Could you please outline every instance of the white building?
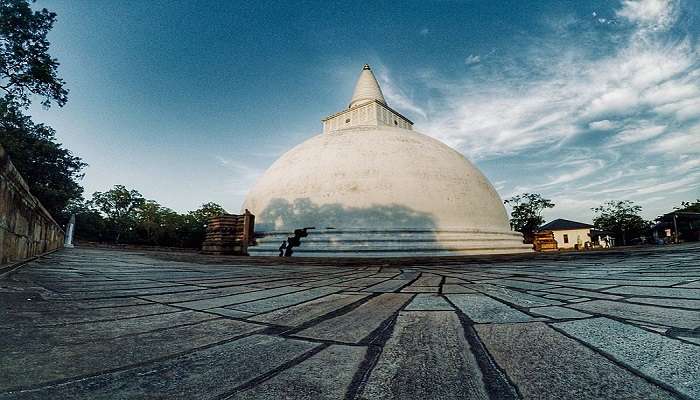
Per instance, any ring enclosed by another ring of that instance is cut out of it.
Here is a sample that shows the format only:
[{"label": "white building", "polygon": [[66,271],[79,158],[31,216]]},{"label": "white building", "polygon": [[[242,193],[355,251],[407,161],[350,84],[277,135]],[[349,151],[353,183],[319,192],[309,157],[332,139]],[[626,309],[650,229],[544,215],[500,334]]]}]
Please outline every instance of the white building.
[{"label": "white building", "polygon": [[498,194],[481,172],[459,153],[439,141],[414,131],[412,122],[388,105],[369,66],[364,65],[348,108],[323,119],[323,133],[309,139],[285,153],[269,168],[250,191],[243,206],[256,215],[256,231],[264,236],[258,239],[259,246],[248,248],[251,254],[277,254],[278,245],[296,228],[316,227],[295,251],[297,255],[370,256],[500,253],[529,252],[531,246],[522,244],[522,235],[510,230],[507,213]]},{"label": "white building", "polygon": [[538,231],[552,231],[557,244],[558,248],[575,248],[578,244],[578,248],[583,249],[586,243],[587,242],[591,242],[591,229],[593,225],[562,219],[556,219],[540,227]]}]

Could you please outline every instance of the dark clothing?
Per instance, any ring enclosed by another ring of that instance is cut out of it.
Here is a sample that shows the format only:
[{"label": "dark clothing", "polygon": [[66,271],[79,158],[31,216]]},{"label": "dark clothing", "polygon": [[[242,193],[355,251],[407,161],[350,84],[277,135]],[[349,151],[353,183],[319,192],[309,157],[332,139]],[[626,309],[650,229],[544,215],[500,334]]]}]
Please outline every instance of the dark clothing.
[{"label": "dark clothing", "polygon": [[279,257],[280,257],[284,256],[285,250],[287,247],[287,242],[285,241],[284,240],[279,248]]},{"label": "dark clothing", "polygon": [[[309,236],[308,235],[307,229],[315,229],[312,227],[308,227],[310,228],[296,229],[293,236],[288,237],[286,242],[287,244],[284,250],[284,256],[288,257],[292,256],[293,252],[293,247],[299,247],[301,243],[301,238]],[[283,251],[283,247],[280,247],[280,257]]]}]

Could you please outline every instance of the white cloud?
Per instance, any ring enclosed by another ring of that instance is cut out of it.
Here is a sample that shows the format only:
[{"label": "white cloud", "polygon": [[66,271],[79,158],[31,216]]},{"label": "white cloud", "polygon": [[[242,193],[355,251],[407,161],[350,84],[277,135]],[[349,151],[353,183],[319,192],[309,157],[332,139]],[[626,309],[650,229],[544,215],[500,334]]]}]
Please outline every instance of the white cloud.
[{"label": "white cloud", "polygon": [[564,58],[554,65],[549,59],[541,61],[552,65],[534,65],[547,71],[548,79],[529,80],[520,76],[483,80],[479,77],[463,82],[442,82],[432,75],[425,85],[444,94],[444,104],[418,127],[477,159],[518,153],[527,149],[545,146],[556,146],[589,129],[599,130],[626,129],[636,126],[634,115],[651,112],[650,120],[671,115],[688,119],[700,114],[700,107],[695,107],[700,101],[700,79],[696,73],[698,67],[694,62],[697,53],[686,42],[673,46],[632,43],[613,55],[600,59],[586,59],[579,55]]},{"label": "white cloud", "polygon": [[673,167],[673,172],[682,174],[700,168],[700,158],[690,158],[685,160],[684,160],[679,163]]},{"label": "white cloud", "polygon": [[655,137],[663,133],[667,126],[657,125],[653,125],[651,126],[643,126],[626,129],[619,132],[613,139],[609,145],[615,146],[624,145],[650,139]]},{"label": "white cloud", "polygon": [[633,23],[656,30],[664,30],[669,28],[675,20],[675,15],[676,11],[675,2],[671,0],[625,0],[622,4],[622,8],[617,11],[617,16],[625,19]]},{"label": "white cloud", "polygon": [[[479,163],[486,163],[498,171],[499,192],[507,196],[527,191],[535,191],[556,200],[555,214],[584,218],[591,213],[583,209],[610,199],[631,199],[643,202],[653,192],[657,197],[673,193],[684,193],[700,186],[699,163],[695,160],[700,152],[700,129],[695,119],[700,117],[700,53],[696,36],[684,37],[670,31],[677,18],[676,3],[671,1],[624,1],[616,15],[613,38],[599,48],[609,47],[608,52],[592,51],[583,40],[573,42],[561,38],[581,27],[573,21],[562,24],[552,24],[553,35],[533,37],[533,46],[519,50],[515,59],[507,57],[505,52],[494,62],[472,69],[462,80],[442,79],[436,72],[418,77],[433,96],[428,106],[412,105],[426,112],[424,119],[417,121],[417,129],[445,142]],[[516,166],[509,171],[513,176],[503,180],[501,159]],[[577,209],[581,215],[571,215]]]},{"label": "white cloud", "polygon": [[680,121],[686,121],[700,116],[700,96],[676,102],[661,105],[655,108],[654,111],[660,114],[666,114],[671,115]]},{"label": "white cloud", "polygon": [[592,100],[585,114],[590,117],[597,117],[607,115],[627,115],[635,110],[639,100],[637,91],[628,87],[623,87],[610,90],[603,93],[598,97]]},{"label": "white cloud", "polygon": [[425,110],[421,107],[413,100],[394,82],[386,68],[379,68],[377,75],[377,79],[379,80],[382,91],[387,101],[391,107],[405,112],[409,112],[417,114],[425,118],[426,114]]},{"label": "white cloud", "polygon": [[[588,164],[580,166],[575,166],[575,168],[569,167],[572,171],[560,175],[554,178],[543,186],[548,186],[559,185],[563,183],[571,182],[590,175],[599,170],[603,167],[604,164],[601,160],[598,165]],[[559,169],[566,169],[566,167],[563,167]]]},{"label": "white cloud", "polygon": [[648,151],[652,153],[659,153],[679,155],[684,154],[700,154],[700,129],[696,127],[687,132],[677,132],[663,137],[650,144],[647,148]]},{"label": "white cloud", "polygon": [[470,54],[467,58],[466,56],[465,63],[467,65],[472,65],[477,64],[481,62],[481,57],[477,55]]},{"label": "white cloud", "polygon": [[596,121],[589,123],[588,127],[592,130],[610,130],[614,129],[619,126],[619,124],[615,122],[608,120],[599,120],[601,121]]},{"label": "white cloud", "polygon": [[[639,26],[625,39],[616,41],[616,48],[606,56],[591,57],[587,49],[552,39],[552,43],[521,50],[528,68],[513,67],[519,63],[501,62],[497,71],[471,73],[465,81],[443,80],[432,74],[423,81],[428,89],[442,94],[442,104],[432,104],[430,116],[417,124],[418,129],[442,140],[474,159],[484,159],[557,148],[592,130],[601,131],[601,145],[616,145],[640,142],[677,130],[666,121],[671,116],[678,121],[689,120],[700,116],[700,65],[697,61],[699,53],[691,40],[676,39],[667,41],[662,37],[640,37],[639,33],[648,28],[648,22],[657,17],[672,25],[677,15],[673,2],[625,1],[617,16]],[[540,48],[555,48],[565,46],[555,57],[541,53]],[[619,130],[617,139],[611,140],[604,132]],[[648,126],[640,128],[640,116],[649,121]],[[660,126],[669,126],[664,132]]]},{"label": "white cloud", "polygon": [[681,102],[685,100],[693,100],[697,102],[700,97],[700,89],[695,82],[687,82],[679,80],[671,80],[645,90],[642,95],[645,102],[653,105],[675,103]]},{"label": "white cloud", "polygon": [[635,191],[634,195],[645,195],[655,193],[661,193],[679,189],[685,191],[693,189],[700,185],[700,173],[694,173],[686,176],[680,179],[669,181],[656,183],[655,185],[647,186],[639,188]]}]

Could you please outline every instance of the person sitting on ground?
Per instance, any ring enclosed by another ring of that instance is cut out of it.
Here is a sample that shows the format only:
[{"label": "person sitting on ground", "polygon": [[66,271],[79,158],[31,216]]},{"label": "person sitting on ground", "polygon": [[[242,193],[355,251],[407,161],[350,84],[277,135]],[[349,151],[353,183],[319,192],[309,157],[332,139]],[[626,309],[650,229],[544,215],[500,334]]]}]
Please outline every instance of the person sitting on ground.
[{"label": "person sitting on ground", "polygon": [[283,241],[279,248],[279,257],[283,257],[286,249],[287,247],[287,242],[288,241],[284,240]]}]

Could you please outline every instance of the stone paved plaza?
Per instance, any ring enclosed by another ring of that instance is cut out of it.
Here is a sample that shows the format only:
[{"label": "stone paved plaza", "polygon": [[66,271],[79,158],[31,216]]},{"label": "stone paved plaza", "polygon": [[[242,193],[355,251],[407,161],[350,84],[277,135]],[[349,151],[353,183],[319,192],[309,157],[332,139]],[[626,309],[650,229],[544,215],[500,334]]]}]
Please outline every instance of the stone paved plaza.
[{"label": "stone paved plaza", "polygon": [[700,399],[700,245],[681,245],[624,251],[502,257],[354,260],[203,257],[199,255],[68,248],[27,264],[0,280],[0,399],[401,399]]}]

